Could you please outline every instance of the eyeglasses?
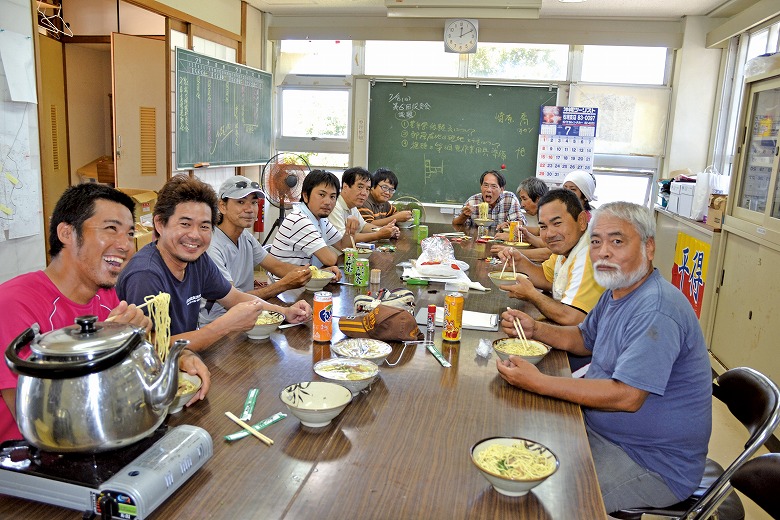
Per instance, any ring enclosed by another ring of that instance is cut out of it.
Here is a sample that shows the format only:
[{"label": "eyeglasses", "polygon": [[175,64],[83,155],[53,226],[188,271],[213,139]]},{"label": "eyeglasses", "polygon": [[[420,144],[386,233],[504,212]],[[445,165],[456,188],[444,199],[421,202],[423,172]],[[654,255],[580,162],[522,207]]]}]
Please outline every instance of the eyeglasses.
[{"label": "eyeglasses", "polygon": [[385,185],[379,185],[380,188],[384,193],[392,195],[393,194],[396,192],[396,189]]},{"label": "eyeglasses", "polygon": [[260,189],[260,186],[258,182],[252,182],[248,184],[246,181],[238,181],[235,183],[235,187],[239,189],[243,189],[249,186],[255,189]]},{"label": "eyeglasses", "polygon": [[496,190],[500,188],[500,186],[496,184],[492,184],[484,183],[482,185],[483,188]]}]

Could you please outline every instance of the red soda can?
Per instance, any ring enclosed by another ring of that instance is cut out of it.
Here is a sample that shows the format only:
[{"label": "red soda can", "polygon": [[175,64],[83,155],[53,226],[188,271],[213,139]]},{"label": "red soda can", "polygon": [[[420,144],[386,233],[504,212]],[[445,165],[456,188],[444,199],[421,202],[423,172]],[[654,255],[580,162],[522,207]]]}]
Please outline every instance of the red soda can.
[{"label": "red soda can", "polygon": [[313,340],[320,342],[329,342],[332,337],[332,293],[327,291],[315,292],[313,300]]},{"label": "red soda can", "polygon": [[459,342],[461,338],[462,318],[464,303],[464,298],[462,294],[458,292],[446,293],[444,307],[443,336],[443,341]]}]

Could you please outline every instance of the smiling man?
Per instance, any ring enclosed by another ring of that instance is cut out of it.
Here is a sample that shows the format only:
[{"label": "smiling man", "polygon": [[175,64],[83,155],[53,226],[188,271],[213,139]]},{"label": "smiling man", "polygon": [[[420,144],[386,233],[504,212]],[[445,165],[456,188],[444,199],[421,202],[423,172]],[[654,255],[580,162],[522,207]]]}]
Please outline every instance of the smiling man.
[{"label": "smiling man", "polygon": [[503,174],[494,170],[488,170],[481,175],[480,180],[481,192],[470,197],[466,202],[460,212],[452,220],[452,225],[472,225],[475,213],[478,217],[478,204],[485,202],[489,205],[488,217],[497,225],[514,221],[518,221],[525,226],[525,221],[522,215],[519,202],[515,194],[504,190],[506,180]]},{"label": "smiling man", "polygon": [[590,255],[598,283],[607,288],[596,305],[580,325],[563,327],[537,321],[517,310],[507,311],[502,315],[502,330],[514,336],[513,319],[518,318],[526,336],[578,355],[592,354],[592,363],[584,378],[578,379],[545,375],[517,355],[496,364],[500,375],[510,384],[529,391],[582,405],[591,450],[607,513],[631,507],[664,507],[685,499],[699,486],[704,470],[712,418],[712,375],[706,345],[695,313],[683,294],[668,282],[653,268],[655,223],[652,212],[646,207],[626,202],[615,202],[596,208],[591,224]]},{"label": "smiling man", "polygon": [[[576,195],[569,190],[557,189],[547,192],[539,201],[539,215],[540,235],[553,255],[540,265],[532,262],[515,248],[505,247],[497,252],[502,260],[514,261],[518,271],[527,275],[527,279],[520,277],[515,285],[503,286],[511,297],[527,301],[535,305],[544,316],[558,324],[575,325],[583,321],[587,312],[593,308],[604,290],[593,278],[593,268],[588,252],[590,238],[588,234],[586,216]],[[552,296],[545,295],[537,289],[550,292]]]},{"label": "smiling man", "polygon": [[397,190],[398,186],[398,179],[394,172],[385,168],[379,168],[373,174],[371,180],[371,188],[368,197],[359,209],[361,215],[367,223],[371,223],[375,226],[382,226],[394,222],[406,222],[412,218],[412,214],[410,210],[398,211],[389,201]]},{"label": "smiling man", "polygon": [[[134,203],[128,195],[107,186],[98,184],[78,184],[67,189],[55,206],[49,226],[49,240],[51,261],[45,270],[20,275],[0,285],[0,306],[4,313],[4,319],[0,321],[0,343],[4,348],[22,332],[36,322],[43,333],[73,325],[76,317],[95,314],[101,322],[110,317],[117,323],[127,323],[150,330],[151,323],[141,310],[120,300],[114,288],[121,270],[135,252],[133,215]],[[14,421],[17,379],[4,362],[0,364],[0,440],[20,439],[21,435]],[[209,371],[197,355],[186,349],[180,359],[179,368],[204,380],[200,391],[189,404],[205,397],[210,385]]]},{"label": "smiling man", "polygon": [[[184,175],[177,175],[168,181],[159,192],[153,215],[155,241],[142,248],[133,258],[120,275],[117,286],[117,293],[129,302],[141,305],[145,298],[163,292],[170,294],[171,339],[188,339],[193,350],[202,350],[230,332],[250,330],[261,311],[270,310],[282,313],[289,322],[295,323],[308,320],[311,315],[311,307],[301,300],[289,307],[280,307],[237,289],[228,282],[206,252],[210,244],[217,217],[217,195],[210,186],[197,179]],[[229,311],[210,323],[198,329],[198,318],[202,298],[214,300]]]},{"label": "smiling man", "polygon": [[371,173],[361,167],[355,167],[345,170],[342,176],[342,187],[335,206],[329,218],[330,223],[343,234],[346,229],[346,218],[351,217],[358,221],[357,228],[354,239],[359,242],[369,242],[389,238],[397,238],[401,232],[395,225],[396,219],[391,219],[390,222],[380,227],[373,223],[366,223],[359,210],[367,200],[372,183]]}]

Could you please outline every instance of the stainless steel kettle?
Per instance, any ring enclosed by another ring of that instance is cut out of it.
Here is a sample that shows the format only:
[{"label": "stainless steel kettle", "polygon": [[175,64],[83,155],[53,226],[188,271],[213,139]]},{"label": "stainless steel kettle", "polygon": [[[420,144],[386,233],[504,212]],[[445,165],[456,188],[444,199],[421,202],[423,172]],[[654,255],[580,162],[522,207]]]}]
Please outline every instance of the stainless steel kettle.
[{"label": "stainless steel kettle", "polygon": [[[58,452],[98,452],[119,448],[133,443],[151,434],[164,420],[177,391],[179,356],[189,342],[182,340],[174,342],[165,363],[161,362],[152,345],[146,341],[144,330],[130,325],[111,322],[97,322],[97,316],[83,316],[75,319],[75,325],[40,335],[37,323],[26,330],[9,345],[5,355],[8,366],[19,375],[16,400],[17,423],[24,439],[44,450]],[[33,354],[25,361],[18,356],[21,350],[28,343]]]}]

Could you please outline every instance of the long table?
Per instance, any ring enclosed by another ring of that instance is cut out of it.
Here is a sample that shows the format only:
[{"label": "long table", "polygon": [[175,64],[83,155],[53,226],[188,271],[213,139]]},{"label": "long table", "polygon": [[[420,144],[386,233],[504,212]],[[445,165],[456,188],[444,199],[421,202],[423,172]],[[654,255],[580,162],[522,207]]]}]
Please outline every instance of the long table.
[{"label": "long table", "polygon": [[[202,353],[212,373],[212,388],[206,400],[169,417],[167,425],[192,424],[206,429],[214,439],[214,457],[153,514],[153,518],[285,519],[458,519],[462,518],[597,519],[606,517],[580,410],[577,405],[525,392],[508,385],[497,375],[494,353],[488,360],[475,354],[479,339],[491,340],[505,336],[500,332],[464,330],[460,343],[442,343],[440,328],[435,343],[453,367],[444,369],[424,347],[392,342],[393,350],[370,391],[359,394],[329,426],[317,429],[305,427],[280,403],[279,392],[290,383],[320,379],[312,370],[313,363],[331,356],[330,344],[313,343],[310,324],[275,332],[268,341],[251,341],[242,332],[229,335]],[[560,470],[524,497],[511,498],[496,493],[469,460],[469,448],[478,441],[490,436],[521,436],[543,443],[560,458]],[[453,245],[457,258],[470,263],[469,278],[493,289],[485,294],[471,290],[465,297],[465,310],[497,313],[511,304],[538,316],[536,310],[495,289],[486,274],[499,268],[480,260],[489,255],[490,246],[472,240]],[[229,443],[222,438],[238,428],[224,416],[225,410],[240,414],[249,388],[260,389],[251,424],[282,410],[288,417],[262,431],[276,442],[269,448],[252,437]],[[403,230],[394,253],[376,252],[370,257],[371,267],[382,269],[381,287],[403,287],[397,263],[420,255],[420,248],[411,238],[412,230]],[[0,518],[12,517],[22,511],[27,518],[77,518],[73,511],[0,495]],[[332,284],[335,316],[351,315],[354,296],[374,289]],[[408,287],[415,293],[418,309],[432,303],[442,306],[445,294],[441,283]],[[543,373],[570,376],[566,355],[554,350],[538,366]],[[312,293],[282,294],[282,300],[312,299]],[[453,230],[451,226],[431,225],[429,234]],[[334,323],[334,342],[344,338]]]}]

